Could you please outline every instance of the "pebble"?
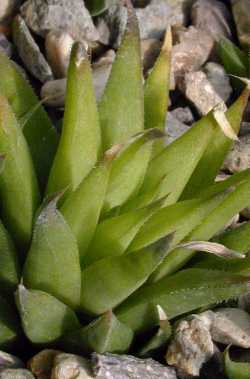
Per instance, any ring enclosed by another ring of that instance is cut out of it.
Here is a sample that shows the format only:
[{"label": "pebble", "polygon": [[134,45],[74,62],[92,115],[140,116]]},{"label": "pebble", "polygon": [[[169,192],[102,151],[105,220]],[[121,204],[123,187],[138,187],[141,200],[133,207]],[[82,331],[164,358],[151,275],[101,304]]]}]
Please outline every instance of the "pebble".
[{"label": "pebble", "polygon": [[243,47],[248,51],[250,46],[250,30],[249,26],[250,22],[250,4],[249,0],[231,0],[232,8],[233,13],[235,22],[237,28],[238,36],[240,42]]},{"label": "pebble", "polygon": [[29,370],[34,374],[37,379],[50,379],[55,357],[59,354],[61,354],[61,352],[56,350],[47,349],[40,352],[30,359],[27,366],[28,366]]},{"label": "pebble", "polygon": [[179,121],[187,125],[192,125],[194,122],[195,121],[194,116],[190,108],[188,107],[179,107],[177,108],[176,108],[170,112],[172,116],[173,116]]},{"label": "pebble", "polygon": [[177,377],[174,369],[169,367],[164,366],[157,362],[152,359],[141,359],[131,356],[125,355],[103,354],[103,355],[94,353],[92,356],[92,364],[95,378],[106,379],[160,379],[177,379]]},{"label": "pebble", "polygon": [[171,143],[178,138],[183,134],[190,129],[190,127],[176,118],[173,113],[174,112],[168,112],[167,117],[166,124],[166,128],[165,126],[167,136],[166,140],[166,144],[170,144]]},{"label": "pebble", "polygon": [[182,373],[186,375],[195,376],[199,376],[200,370],[204,363],[206,362],[215,354],[216,350],[210,334],[211,320],[209,319],[204,320],[199,318],[199,316],[195,315],[188,318],[190,319],[180,321],[174,331],[174,336],[168,348],[166,356],[166,360],[169,365],[172,365]]},{"label": "pebble", "polygon": [[200,115],[206,115],[210,111],[218,104],[222,102],[222,100],[215,90],[213,86],[208,79],[205,73],[201,71],[191,72],[186,73],[183,80],[180,84],[179,87],[188,100],[192,102],[196,108]]},{"label": "pebble", "polygon": [[63,107],[65,102],[66,90],[67,81],[65,77],[64,79],[59,79],[46,82],[43,86],[42,86],[40,95],[45,105],[53,107]]},{"label": "pebble", "polygon": [[35,379],[35,378],[31,372],[25,369],[6,369],[0,372],[0,379]]},{"label": "pebble", "polygon": [[45,44],[46,56],[52,70],[56,78],[61,78],[66,77],[70,59],[71,50],[74,43],[74,39],[67,32],[59,31],[51,31],[46,35]]},{"label": "pebble", "polygon": [[223,2],[215,0],[197,0],[192,7],[191,15],[192,23],[196,28],[203,30],[210,34],[217,42],[223,37],[230,38],[232,37],[232,33],[230,28],[230,24],[232,24],[231,16],[229,11],[227,7]]},{"label": "pebble", "polygon": [[18,358],[17,357],[2,351],[0,351],[0,371],[7,368],[23,368],[24,366],[23,362]]},{"label": "pebble", "polygon": [[12,15],[19,5],[20,4],[20,0],[1,0],[0,3],[0,22],[5,21]]},{"label": "pebble", "polygon": [[0,51],[5,53],[8,57],[11,57],[13,53],[13,47],[12,45],[3,33],[0,33]]},{"label": "pebble", "polygon": [[27,69],[32,75],[43,83],[54,78],[50,67],[31,34],[25,22],[21,17],[22,16],[17,16],[14,23],[13,32],[13,38],[19,54],[24,64]]},{"label": "pebble", "polygon": [[232,87],[231,86],[229,77],[226,72],[223,66],[217,63],[213,62],[210,62],[205,65],[204,70],[210,83],[211,83],[215,91],[224,102],[227,102],[231,95],[233,91]]},{"label": "pebble", "polygon": [[51,379],[92,379],[93,377],[91,370],[90,363],[88,360],[80,356],[69,354],[63,353],[56,356],[54,360],[54,365],[52,370]]},{"label": "pebble", "polygon": [[231,150],[227,156],[224,162],[223,167],[224,170],[227,170],[232,173],[240,172],[241,171],[250,168],[250,135],[248,134],[249,135],[240,136],[238,141],[235,142]]},{"label": "pebble", "polygon": [[64,0],[28,0],[21,6],[21,13],[29,27],[36,33],[44,37],[50,30],[68,32],[72,37],[72,38],[83,42],[85,41],[92,42],[98,40],[99,36],[91,17],[82,0],[70,0],[72,1]]}]

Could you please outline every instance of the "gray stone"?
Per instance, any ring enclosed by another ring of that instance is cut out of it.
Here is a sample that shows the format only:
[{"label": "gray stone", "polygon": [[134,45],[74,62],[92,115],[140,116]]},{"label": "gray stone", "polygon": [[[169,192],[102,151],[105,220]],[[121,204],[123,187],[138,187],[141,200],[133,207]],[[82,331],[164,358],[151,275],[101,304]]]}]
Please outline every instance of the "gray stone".
[{"label": "gray stone", "polygon": [[239,39],[242,46],[248,50],[249,50],[250,44],[250,30],[249,26],[250,22],[250,1],[248,0],[231,0],[232,8]]},{"label": "gray stone", "polygon": [[56,356],[54,360],[54,365],[52,370],[51,379],[90,379],[94,378],[92,374],[92,371],[90,366],[90,362],[86,359],[80,356],[69,354],[62,353]]},{"label": "gray stone", "polygon": [[243,170],[250,168],[250,135],[246,135],[239,137],[239,141],[236,141],[233,146],[231,150],[227,156],[223,165],[223,168],[233,173],[242,171]]},{"label": "gray stone", "polygon": [[85,7],[83,0],[70,0],[72,1],[64,0],[28,0],[21,6],[21,12],[29,27],[36,33],[44,37],[50,30],[58,30],[67,32],[76,40],[87,41],[91,42],[97,40],[99,36],[88,11]]},{"label": "gray stone", "polygon": [[188,107],[179,107],[171,111],[171,115],[175,117],[178,121],[187,125],[191,125],[195,122],[193,114],[190,108]]},{"label": "gray stone", "polygon": [[32,36],[24,20],[19,16],[15,20],[14,31],[13,36],[16,47],[17,45],[18,52],[25,66],[30,73],[39,80],[43,82],[53,79],[53,75],[50,67],[35,41]]},{"label": "gray stone", "polygon": [[233,91],[231,86],[229,77],[226,72],[223,66],[217,63],[213,62],[208,62],[204,68],[204,70],[210,83],[211,83],[215,91],[225,103],[230,97]]},{"label": "gray stone", "polygon": [[197,315],[189,316],[189,319],[180,321],[174,331],[174,336],[168,348],[166,356],[167,363],[176,367],[180,371],[186,375],[199,376],[200,370],[204,363],[206,362],[215,354],[216,350],[210,334],[210,329],[212,320],[209,318],[202,319]]},{"label": "gray stone", "polygon": [[182,82],[179,87],[188,100],[192,102],[195,106],[198,111],[201,115],[206,115],[210,111],[218,104],[222,102],[221,98],[216,92],[212,85],[208,79],[205,73],[201,71],[191,72],[186,73]]},{"label": "gray stone", "polygon": [[1,0],[0,3],[0,22],[5,21],[12,16],[12,15],[17,9],[20,4],[20,0]]},{"label": "gray stone", "polygon": [[241,125],[239,135],[242,136],[249,134],[250,134],[250,122],[242,122]]},{"label": "gray stone", "polygon": [[239,308],[243,309],[244,310],[249,313],[250,313],[250,291],[249,293],[242,295],[239,297],[238,304]]},{"label": "gray stone", "polygon": [[230,27],[230,23],[232,23],[231,16],[229,11],[225,4],[220,1],[214,0],[199,0],[194,3],[192,9],[191,16],[192,20],[192,24],[199,29],[201,29],[207,32],[217,41],[224,37],[231,38],[232,36]]},{"label": "gray stone", "polygon": [[53,107],[64,107],[66,92],[67,81],[66,78],[62,78],[64,79],[59,79],[46,82],[43,86],[42,86],[40,95],[45,105]]},{"label": "gray stone", "polygon": [[173,46],[172,53],[172,74],[175,78],[175,82],[182,80],[185,73],[193,71],[198,71],[204,64],[208,59],[213,49],[214,45],[214,40],[207,32],[197,29],[192,26],[183,31],[180,39],[180,43]]},{"label": "gray stone", "polygon": [[51,372],[54,364],[54,360],[57,355],[62,353],[61,352],[56,350],[47,349],[40,352],[30,359],[27,366],[37,379],[50,379],[51,377]]},{"label": "gray stone", "polygon": [[0,33],[0,51],[5,53],[8,57],[11,57],[13,52],[13,48],[11,43],[9,41],[5,36],[4,34]]},{"label": "gray stone", "polygon": [[25,369],[6,369],[0,372],[0,379],[35,379],[35,378],[31,372]]},{"label": "gray stone", "polygon": [[92,356],[92,362],[95,378],[100,379],[144,379],[177,379],[177,377],[174,369],[169,367],[164,366],[157,362],[151,359],[145,359],[145,360],[136,358],[136,357],[124,355],[104,354],[103,355],[94,353]]},{"label": "gray stone", "polygon": [[169,144],[171,143],[178,138],[187,131],[188,131],[190,127],[187,125],[179,121],[172,113],[173,112],[168,112],[166,123],[166,135],[167,133],[166,143]]},{"label": "gray stone", "polygon": [[4,369],[11,368],[23,368],[24,366],[23,362],[18,358],[17,357],[2,351],[0,351],[0,371]]}]

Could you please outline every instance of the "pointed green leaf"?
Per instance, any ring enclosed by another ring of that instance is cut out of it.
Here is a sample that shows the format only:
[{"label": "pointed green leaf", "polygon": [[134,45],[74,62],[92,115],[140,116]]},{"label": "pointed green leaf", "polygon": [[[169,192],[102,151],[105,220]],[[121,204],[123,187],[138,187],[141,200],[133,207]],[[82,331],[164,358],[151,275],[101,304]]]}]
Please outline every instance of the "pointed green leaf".
[{"label": "pointed green leaf", "polygon": [[0,263],[1,261],[0,268],[0,280],[1,294],[12,296],[13,292],[18,284],[20,275],[20,269],[16,251],[13,243],[7,231],[0,221]]},{"label": "pointed green leaf", "polygon": [[44,292],[36,290],[27,290],[24,286],[20,285],[16,294],[16,301],[25,334],[31,342],[40,344],[53,342],[65,334],[80,328],[80,324],[74,312],[67,306],[52,296]]},{"label": "pointed green leaf", "polygon": [[243,77],[247,77],[247,72],[248,62],[247,55],[236,46],[233,42],[226,38],[222,38],[218,43],[217,47],[217,51],[220,58],[227,73],[238,76]]},{"label": "pointed green leaf", "polygon": [[112,5],[113,5],[119,1],[117,0],[85,0],[86,5],[90,12],[92,16],[96,16],[102,13],[106,10]]},{"label": "pointed green leaf", "polygon": [[65,110],[62,132],[59,145],[50,175],[47,189],[47,193],[50,194],[63,190],[67,188],[69,194],[76,189],[83,179],[93,167],[100,155],[101,141],[97,107],[94,92],[90,65],[87,54],[84,48],[81,44],[76,44],[72,50],[70,66],[68,73],[67,90]]},{"label": "pointed green leaf", "polygon": [[106,156],[102,162],[90,172],[88,176],[84,179],[77,189],[69,195],[60,209],[65,219],[71,228],[77,240],[80,256],[81,266],[83,266],[85,262],[85,256],[90,242],[93,237],[99,218],[106,192],[113,157],[106,153]]},{"label": "pointed green leaf", "polygon": [[24,284],[29,288],[40,290],[44,291],[56,297],[72,308],[77,308],[80,302],[81,284],[81,273],[77,243],[75,238],[70,228],[60,213],[56,208],[56,200],[52,200],[42,211],[36,221],[32,240],[31,247],[28,253],[23,272]]},{"label": "pointed green leaf", "polygon": [[168,316],[171,319],[204,306],[230,299],[245,293],[249,292],[250,286],[249,279],[244,277],[218,271],[195,269],[187,269],[165,278],[156,283],[143,286],[131,296],[117,309],[115,313],[120,321],[123,322],[136,332],[140,332],[153,326],[157,325],[157,317],[152,315],[152,312],[148,312],[149,305],[160,305]]},{"label": "pointed green leaf", "polygon": [[114,144],[126,142],[132,136],[138,132],[142,131],[144,127],[144,113],[142,75],[139,35],[138,24],[132,7],[128,5],[128,22],[124,37],[121,45],[116,56],[108,82],[99,106],[102,134],[104,149],[108,149]]},{"label": "pointed green leaf", "polygon": [[237,228],[225,231],[225,232],[217,237],[216,240],[229,248],[239,251],[243,253],[247,253],[250,249],[250,221],[243,223],[238,227]]},{"label": "pointed green leaf", "polygon": [[229,379],[249,379],[250,377],[250,363],[248,362],[236,362],[231,360],[230,357],[229,352],[230,348],[227,348],[225,352],[224,353],[224,358],[225,372],[228,378]]},{"label": "pointed green leaf", "polygon": [[141,227],[152,214],[161,207],[161,202],[157,202],[150,206],[109,218],[100,223],[97,228],[93,239],[91,242],[85,262],[88,265],[102,258],[113,256],[119,256],[123,254]]},{"label": "pointed green leaf", "polygon": [[11,347],[16,341],[20,332],[19,321],[18,319],[14,308],[8,304],[8,302],[0,296],[0,349],[7,349]]},{"label": "pointed green leaf", "polygon": [[133,139],[120,153],[114,161],[112,168],[104,206],[104,212],[106,212],[125,203],[130,198],[136,195],[138,192],[144,179],[145,174],[148,167],[148,163],[151,155],[152,145],[155,140],[163,137],[163,133],[156,129],[152,129],[140,134]]},{"label": "pointed green leaf", "polygon": [[0,197],[2,201],[2,215],[4,223],[11,232],[15,240],[19,247],[26,247],[31,237],[33,217],[39,202],[39,191],[34,169],[28,147],[21,129],[18,124],[10,106],[5,98],[0,95],[0,152],[5,155],[5,160],[4,169],[0,177]]},{"label": "pointed green leaf", "polygon": [[168,236],[154,244],[150,246],[146,249],[118,257],[111,257],[104,259],[98,261],[83,271],[81,303],[82,309],[91,314],[101,314],[113,308],[119,304],[144,283],[159,264],[167,253],[169,244],[172,237]]},{"label": "pointed green leaf", "polygon": [[63,340],[64,344],[68,348],[81,354],[88,354],[92,352],[96,352],[102,354],[107,352],[112,353],[125,353],[129,348],[133,338],[133,331],[128,327],[120,322],[111,311],[109,311],[83,328],[66,336]]},{"label": "pointed green leaf", "polygon": [[[224,160],[232,145],[233,141],[226,137],[221,129],[217,127],[213,134],[212,138],[198,165],[194,171],[183,193],[182,198],[183,199],[191,198],[199,194],[200,190],[207,187],[212,184],[222,165]],[[238,134],[242,118],[249,96],[249,89],[246,88],[237,100],[228,110],[226,116],[235,133]]]},{"label": "pointed green leaf", "polygon": [[[29,146],[36,171],[40,182],[44,188],[56,150],[58,142],[58,135],[49,118],[41,105],[37,110],[29,119],[22,130]],[[18,120],[25,116],[39,101],[28,82],[24,79],[23,75],[16,65],[8,59],[4,53],[0,53],[0,75],[1,79],[0,84],[0,94],[7,98]]]}]

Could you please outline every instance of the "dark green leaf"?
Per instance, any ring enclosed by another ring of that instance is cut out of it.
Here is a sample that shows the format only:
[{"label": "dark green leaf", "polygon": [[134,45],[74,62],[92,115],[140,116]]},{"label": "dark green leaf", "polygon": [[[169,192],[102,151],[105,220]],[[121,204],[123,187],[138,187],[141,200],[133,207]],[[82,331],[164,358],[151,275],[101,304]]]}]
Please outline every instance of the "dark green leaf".
[{"label": "dark green leaf", "polygon": [[250,363],[246,362],[236,362],[231,360],[230,357],[229,352],[229,348],[227,348],[224,354],[224,358],[225,372],[228,378],[229,379],[249,379],[250,377]]},{"label": "dark green leaf", "polygon": [[11,347],[16,341],[20,332],[19,320],[18,319],[14,308],[7,303],[8,302],[1,297],[0,298],[0,348],[3,349],[7,349]]}]

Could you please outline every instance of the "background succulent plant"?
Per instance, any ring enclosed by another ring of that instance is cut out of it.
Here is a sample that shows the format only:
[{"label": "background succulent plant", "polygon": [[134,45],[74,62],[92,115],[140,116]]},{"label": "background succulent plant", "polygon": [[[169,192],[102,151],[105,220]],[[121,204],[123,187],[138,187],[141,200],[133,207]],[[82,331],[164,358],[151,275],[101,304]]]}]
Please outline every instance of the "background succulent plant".
[{"label": "background succulent plant", "polygon": [[[128,25],[102,99],[97,106],[94,94],[90,65],[86,52],[79,43],[73,47],[68,75],[66,106],[60,138],[29,85],[17,69],[4,55],[0,55],[0,141],[1,163],[0,190],[2,222],[0,226],[0,348],[14,348],[24,334],[32,344],[64,346],[66,350],[85,352],[123,352],[128,350],[137,336],[145,332],[148,336],[145,346],[136,346],[137,353],[145,354],[164,344],[170,335],[169,320],[188,312],[237,296],[250,290],[249,280],[250,258],[228,261],[222,258],[208,257],[184,267],[196,251],[186,244],[191,241],[207,241],[216,236],[234,215],[250,203],[250,171],[246,170],[220,183],[214,181],[232,142],[221,129],[212,112],[200,120],[186,133],[170,145],[163,145],[165,117],[168,101],[171,47],[171,35],[169,31],[157,62],[143,86],[138,27],[132,8],[128,6]],[[235,231],[224,233],[215,239],[230,248],[245,253],[250,247],[248,222]],[[247,87],[226,113],[226,117],[235,133],[239,130],[241,119],[249,94]]]}]

